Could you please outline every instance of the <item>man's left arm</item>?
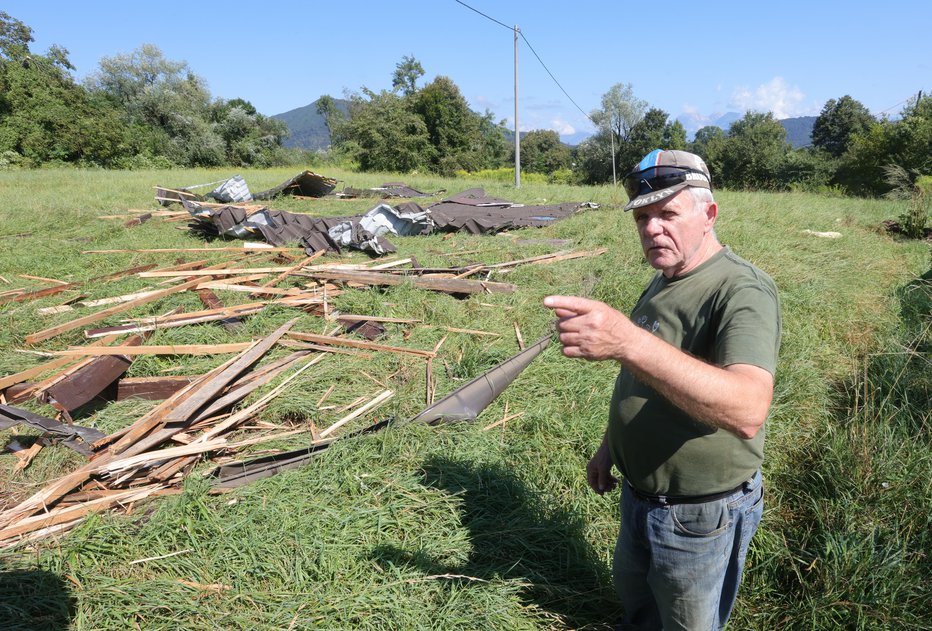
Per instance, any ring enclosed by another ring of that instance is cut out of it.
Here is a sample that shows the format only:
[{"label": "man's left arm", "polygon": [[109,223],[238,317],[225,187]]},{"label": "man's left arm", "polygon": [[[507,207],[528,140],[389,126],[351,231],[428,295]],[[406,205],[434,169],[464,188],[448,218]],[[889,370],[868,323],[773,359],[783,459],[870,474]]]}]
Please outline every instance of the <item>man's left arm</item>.
[{"label": "man's left arm", "polygon": [[733,433],[742,438],[753,438],[762,426],[767,416],[773,395],[773,376],[765,369],[749,364],[735,363],[722,368],[703,361],[673,346],[634,324],[622,313],[601,302],[577,297],[548,296],[543,303],[559,317],[557,328],[565,356],[593,360],[618,360],[639,379],[697,420]]}]

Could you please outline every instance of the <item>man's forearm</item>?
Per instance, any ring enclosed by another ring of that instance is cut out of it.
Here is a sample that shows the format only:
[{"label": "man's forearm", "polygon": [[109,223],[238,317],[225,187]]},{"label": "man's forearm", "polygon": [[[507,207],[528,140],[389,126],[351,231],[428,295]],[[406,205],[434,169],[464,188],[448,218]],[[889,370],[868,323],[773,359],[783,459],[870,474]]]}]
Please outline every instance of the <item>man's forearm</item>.
[{"label": "man's forearm", "polygon": [[642,329],[633,327],[626,342],[618,346],[617,359],[641,381],[651,387],[675,405],[697,420],[731,432],[743,438],[752,438],[764,423],[772,400],[773,386],[772,376],[762,368],[744,364],[739,364],[722,368],[703,361],[673,346]]}]

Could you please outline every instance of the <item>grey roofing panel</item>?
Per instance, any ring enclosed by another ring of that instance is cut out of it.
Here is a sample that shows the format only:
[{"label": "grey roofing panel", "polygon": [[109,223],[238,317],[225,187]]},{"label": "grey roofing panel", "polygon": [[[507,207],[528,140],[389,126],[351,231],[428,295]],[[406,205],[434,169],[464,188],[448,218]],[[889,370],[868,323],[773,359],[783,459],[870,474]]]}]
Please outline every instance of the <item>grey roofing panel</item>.
[{"label": "grey roofing panel", "polygon": [[526,348],[447,395],[412,418],[407,422],[419,422],[431,424],[456,421],[473,420],[519,376],[552,340],[549,334],[542,337]]}]

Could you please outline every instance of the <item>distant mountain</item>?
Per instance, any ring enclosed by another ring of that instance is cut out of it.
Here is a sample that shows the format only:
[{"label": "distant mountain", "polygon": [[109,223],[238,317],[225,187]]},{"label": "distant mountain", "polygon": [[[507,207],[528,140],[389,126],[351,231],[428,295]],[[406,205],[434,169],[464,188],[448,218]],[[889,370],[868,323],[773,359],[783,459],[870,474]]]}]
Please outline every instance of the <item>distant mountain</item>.
[{"label": "distant mountain", "polygon": [[[312,150],[325,149],[330,145],[330,136],[323,117],[317,111],[318,100],[310,104],[287,112],[270,116],[283,121],[288,127],[291,135],[282,143],[286,147]],[[345,114],[348,110],[349,101],[342,99],[333,99],[337,108]]]},{"label": "distant mountain", "polygon": [[710,116],[706,116],[696,113],[680,114],[676,119],[685,127],[687,134],[687,138],[691,140],[697,131],[703,127],[710,126],[716,126],[727,131],[733,122],[741,118],[742,114],[735,112],[727,112],[723,114],[714,114]]},{"label": "distant mountain", "polygon": [[805,116],[793,118],[783,119],[779,121],[786,130],[786,140],[791,144],[793,148],[798,148],[811,145],[811,135],[817,116]]},{"label": "distant mountain", "polygon": [[571,147],[575,147],[588,138],[592,136],[594,132],[584,131],[580,131],[573,134],[561,136],[561,141],[565,144]]},{"label": "distant mountain", "polygon": [[[685,126],[687,133],[687,137],[691,140],[699,129],[706,126],[717,126],[727,132],[733,122],[742,118],[744,116],[736,112],[729,112],[715,117],[707,117],[697,114],[682,114],[676,118]],[[798,148],[811,144],[811,133],[817,116],[804,116],[800,117],[783,119],[779,121],[786,130],[786,138],[793,148]]]}]

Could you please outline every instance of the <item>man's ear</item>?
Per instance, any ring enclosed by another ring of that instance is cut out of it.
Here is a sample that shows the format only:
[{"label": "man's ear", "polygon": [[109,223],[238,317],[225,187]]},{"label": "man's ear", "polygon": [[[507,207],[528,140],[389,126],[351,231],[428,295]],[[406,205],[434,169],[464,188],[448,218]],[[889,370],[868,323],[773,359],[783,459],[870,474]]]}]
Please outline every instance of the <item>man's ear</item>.
[{"label": "man's ear", "polygon": [[707,205],[704,212],[706,217],[705,223],[707,232],[712,230],[716,221],[718,214],[718,210],[717,203],[713,202]]}]

